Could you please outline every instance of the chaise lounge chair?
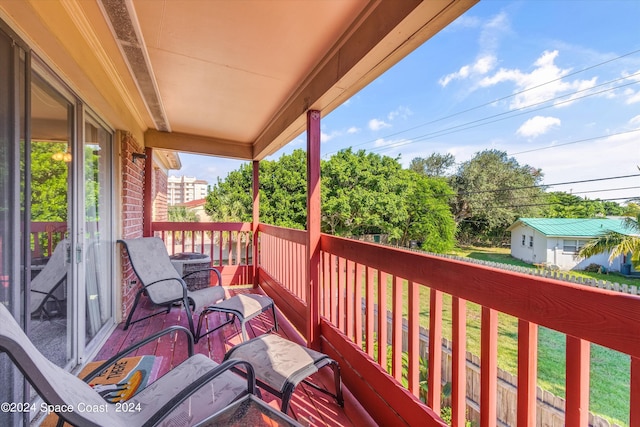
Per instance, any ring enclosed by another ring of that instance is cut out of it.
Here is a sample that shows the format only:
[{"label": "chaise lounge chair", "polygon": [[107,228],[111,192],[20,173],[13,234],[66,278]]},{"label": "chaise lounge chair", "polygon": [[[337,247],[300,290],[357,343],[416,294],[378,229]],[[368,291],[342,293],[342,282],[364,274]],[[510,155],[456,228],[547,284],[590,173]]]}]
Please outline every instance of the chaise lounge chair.
[{"label": "chaise lounge chair", "polygon": [[39,274],[31,280],[30,291],[30,310],[32,315],[40,314],[41,316],[50,318],[53,314],[48,310],[47,303],[51,301],[55,302],[58,315],[64,311],[61,301],[55,296],[56,290],[65,282],[67,274],[67,265],[65,261],[65,253],[68,243],[68,239],[62,239],[56,246],[47,263]]},{"label": "chaise lounge chair", "polygon": [[[6,353],[44,401],[51,408],[65,408],[63,412],[57,413],[60,418],[58,425],[62,427],[63,421],[79,426],[118,427],[170,425],[191,425],[197,423],[207,416],[216,413],[238,399],[255,392],[255,378],[253,369],[249,363],[233,359],[219,364],[201,354],[194,354],[193,338],[186,328],[175,326],[155,334],[119,353],[94,370],[82,380],[52,363],[37,350],[4,305],[0,303],[0,352]],[[188,337],[188,358],[159,379],[155,381],[126,402],[131,411],[116,411],[116,404],[105,401],[87,382],[125,355],[173,331],[185,332]],[[240,365],[250,373],[246,380],[232,372],[231,368]]]},{"label": "chaise lounge chair", "polygon": [[[124,240],[117,240],[125,247],[132,266],[143,287],[137,293],[132,307],[125,324],[124,329],[128,329],[129,325],[164,312],[168,313],[176,303],[181,303],[185,310],[191,334],[197,337],[192,316],[193,313],[207,306],[225,299],[225,293],[220,272],[214,268],[207,268],[191,272],[182,278],[171,262],[164,243],[160,238],[154,237],[141,238]],[[213,271],[217,277],[217,285],[193,291],[188,290],[184,278],[203,271]],[[166,307],[166,311],[160,311],[139,319],[132,321],[134,313],[142,294],[146,294],[153,304]]]},{"label": "chaise lounge chair", "polygon": [[[136,295],[134,304],[128,316],[124,329],[126,330],[131,324],[163,312],[163,311],[132,321],[133,314],[142,294],[146,293],[154,304],[167,306],[166,314],[175,303],[182,303],[187,313],[190,330],[194,337],[196,342],[201,338],[231,323],[238,318],[241,328],[243,341],[248,339],[246,323],[263,313],[270,310],[273,316],[273,325],[271,330],[277,330],[277,319],[273,300],[268,297],[260,295],[237,295],[225,300],[225,293],[221,284],[222,280],[220,272],[214,268],[193,271],[181,278],[172,263],[163,241],[156,237],[149,237],[127,240],[118,240],[126,249],[134,271],[142,283],[143,287]],[[189,291],[184,280],[187,276],[207,270],[213,271],[217,275],[218,285],[194,291]],[[225,313],[226,321],[206,331],[205,320],[209,314],[214,312]],[[195,329],[192,314],[200,311],[197,330]]]}]

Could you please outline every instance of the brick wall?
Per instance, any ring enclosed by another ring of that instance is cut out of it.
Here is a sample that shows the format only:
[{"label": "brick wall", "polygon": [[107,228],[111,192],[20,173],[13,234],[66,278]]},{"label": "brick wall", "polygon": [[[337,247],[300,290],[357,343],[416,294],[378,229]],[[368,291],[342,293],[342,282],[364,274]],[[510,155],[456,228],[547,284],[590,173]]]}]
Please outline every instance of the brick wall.
[{"label": "brick wall", "polygon": [[[123,227],[122,238],[127,239],[143,237],[143,201],[145,162],[140,158],[133,164],[132,153],[142,151],[134,138],[129,133],[123,132],[121,136],[122,170],[123,175],[122,184],[122,215]],[[132,306],[137,291],[139,287],[138,280],[130,264],[125,252],[122,248],[122,280],[121,284],[122,306],[122,315],[125,319]]]}]

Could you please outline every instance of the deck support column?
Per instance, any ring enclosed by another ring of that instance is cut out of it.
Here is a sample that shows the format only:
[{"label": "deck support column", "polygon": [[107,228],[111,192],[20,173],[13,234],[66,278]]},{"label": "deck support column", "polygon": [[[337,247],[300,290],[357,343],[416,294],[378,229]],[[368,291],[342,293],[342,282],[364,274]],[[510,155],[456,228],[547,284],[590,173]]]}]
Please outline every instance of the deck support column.
[{"label": "deck support column", "polygon": [[307,113],[307,183],[308,187],[307,200],[307,251],[306,268],[308,288],[307,297],[307,345],[312,349],[320,350],[320,256],[321,205],[320,186],[320,111],[310,109]]},{"label": "deck support column", "polygon": [[258,231],[259,225],[259,209],[260,205],[259,200],[259,161],[255,160],[253,163],[253,178],[252,182],[253,204],[253,209],[252,228],[253,236],[252,273],[254,287],[257,287],[259,283],[258,271],[259,265],[258,266],[259,256]]},{"label": "deck support column", "polygon": [[143,237],[152,237],[153,235],[152,225],[153,217],[153,148],[147,147],[145,149],[144,172],[143,206]]}]

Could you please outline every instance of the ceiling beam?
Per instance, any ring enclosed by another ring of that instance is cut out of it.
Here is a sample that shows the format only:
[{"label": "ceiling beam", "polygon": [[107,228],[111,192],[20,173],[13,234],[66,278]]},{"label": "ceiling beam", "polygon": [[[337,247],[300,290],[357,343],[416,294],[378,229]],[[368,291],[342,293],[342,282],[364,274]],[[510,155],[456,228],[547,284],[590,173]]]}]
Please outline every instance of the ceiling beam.
[{"label": "ceiling beam", "polygon": [[245,160],[252,160],[252,145],[249,143],[242,143],[211,137],[175,132],[163,132],[152,129],[145,131],[145,147],[157,148],[197,154],[208,155]]}]

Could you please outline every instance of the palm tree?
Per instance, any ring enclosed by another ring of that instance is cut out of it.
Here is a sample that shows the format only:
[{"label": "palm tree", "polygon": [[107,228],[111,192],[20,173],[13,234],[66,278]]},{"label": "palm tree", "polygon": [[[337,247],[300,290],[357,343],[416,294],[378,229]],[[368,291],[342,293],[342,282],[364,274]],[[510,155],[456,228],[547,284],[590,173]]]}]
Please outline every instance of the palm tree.
[{"label": "palm tree", "polygon": [[621,255],[625,255],[631,252],[631,262],[635,270],[640,268],[640,214],[636,219],[629,217],[624,219],[624,225],[629,231],[628,235],[617,232],[609,231],[591,240],[582,247],[579,252],[579,256],[586,258],[604,252],[611,251],[609,262]]}]

